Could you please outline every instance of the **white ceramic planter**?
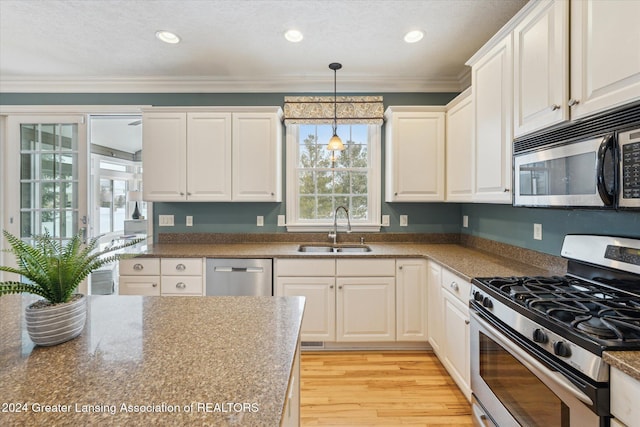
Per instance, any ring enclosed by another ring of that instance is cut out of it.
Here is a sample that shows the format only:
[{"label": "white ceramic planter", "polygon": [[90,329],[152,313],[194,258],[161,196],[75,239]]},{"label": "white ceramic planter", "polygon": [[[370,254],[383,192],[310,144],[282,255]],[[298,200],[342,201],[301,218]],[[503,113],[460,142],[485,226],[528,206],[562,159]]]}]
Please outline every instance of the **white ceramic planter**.
[{"label": "white ceramic planter", "polygon": [[52,346],[73,339],[81,333],[85,324],[87,312],[87,299],[83,294],[82,297],[67,303],[58,304],[46,307],[33,308],[33,304],[27,307],[25,311],[26,326],[30,337],[35,344],[43,346]]}]

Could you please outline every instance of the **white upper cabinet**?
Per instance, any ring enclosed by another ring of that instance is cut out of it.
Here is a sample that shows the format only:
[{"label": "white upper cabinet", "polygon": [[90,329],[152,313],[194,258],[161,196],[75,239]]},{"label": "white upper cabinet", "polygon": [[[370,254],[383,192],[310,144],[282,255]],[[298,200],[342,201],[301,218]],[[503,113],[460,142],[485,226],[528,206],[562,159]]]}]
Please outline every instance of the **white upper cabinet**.
[{"label": "white upper cabinet", "polygon": [[541,0],[514,29],[514,136],[516,137],[569,119],[569,107],[567,103],[569,90],[568,58],[569,38],[569,2],[565,0]]},{"label": "white upper cabinet", "polygon": [[473,148],[474,144],[473,121],[473,99],[471,95],[471,87],[452,100],[447,106],[446,119],[446,201],[471,202],[473,197],[473,175],[474,167]]},{"label": "white upper cabinet", "polygon": [[186,200],[186,114],[178,112],[165,112],[161,113],[147,113],[143,115],[143,165],[144,173],[143,180],[144,184],[143,191],[145,200],[156,201],[167,201]]},{"label": "white upper cabinet", "polygon": [[233,113],[233,201],[253,201],[276,202],[281,201],[281,162],[282,126],[277,115],[270,113]]},{"label": "white upper cabinet", "polygon": [[621,105],[634,100],[640,100],[640,0],[572,0],[571,5],[571,102],[571,118],[579,118],[609,108]]},{"label": "white upper cabinet", "polygon": [[512,117],[513,113],[512,100],[513,89],[512,84],[512,36],[508,34],[472,64],[473,108],[474,114],[473,119],[475,135],[474,160],[474,202],[511,203],[512,159]]},{"label": "white upper cabinet", "polygon": [[445,115],[443,107],[419,107],[392,106],[385,111],[386,123],[386,134],[385,138],[386,158],[386,193],[385,198],[387,202],[428,202],[444,200],[445,178]]},{"label": "white upper cabinet", "polygon": [[225,201],[281,201],[281,142],[282,136],[279,107],[263,107],[270,112],[258,111],[229,112],[218,109],[154,109],[143,113],[143,189],[145,201],[204,201],[208,202]]}]

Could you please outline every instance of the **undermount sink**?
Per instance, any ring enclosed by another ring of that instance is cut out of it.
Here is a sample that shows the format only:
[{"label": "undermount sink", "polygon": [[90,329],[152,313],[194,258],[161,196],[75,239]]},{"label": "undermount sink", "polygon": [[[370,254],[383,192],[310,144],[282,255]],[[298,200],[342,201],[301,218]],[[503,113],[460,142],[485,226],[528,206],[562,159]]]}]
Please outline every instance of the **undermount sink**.
[{"label": "undermount sink", "polygon": [[370,252],[371,248],[366,245],[320,245],[307,244],[303,245],[299,245],[298,252],[305,252],[328,253],[347,253],[345,252],[354,253],[363,253]]}]

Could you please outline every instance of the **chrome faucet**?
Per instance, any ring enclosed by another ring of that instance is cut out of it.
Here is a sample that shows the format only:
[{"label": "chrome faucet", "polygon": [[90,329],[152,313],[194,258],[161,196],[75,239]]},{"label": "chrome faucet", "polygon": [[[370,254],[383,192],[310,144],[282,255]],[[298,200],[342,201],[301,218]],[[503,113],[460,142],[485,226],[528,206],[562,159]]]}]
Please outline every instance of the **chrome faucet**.
[{"label": "chrome faucet", "polygon": [[351,233],[351,227],[349,215],[349,210],[345,207],[341,205],[342,206],[339,206],[335,209],[334,216],[333,231],[330,232],[328,236],[331,240],[332,238],[334,246],[337,242],[337,214],[340,209],[344,210],[347,220],[347,233]]}]

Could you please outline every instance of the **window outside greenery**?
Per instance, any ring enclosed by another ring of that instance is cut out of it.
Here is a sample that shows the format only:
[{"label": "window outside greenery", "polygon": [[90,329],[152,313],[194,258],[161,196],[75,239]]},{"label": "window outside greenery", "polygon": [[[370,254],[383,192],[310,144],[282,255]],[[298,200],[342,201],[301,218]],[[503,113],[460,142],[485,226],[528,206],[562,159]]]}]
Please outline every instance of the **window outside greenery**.
[{"label": "window outside greenery", "polygon": [[379,127],[362,124],[339,125],[337,131],[345,146],[345,151],[333,153],[327,149],[327,143],[332,135],[332,125],[299,124],[291,135],[296,135],[295,145],[290,143],[289,147],[295,147],[295,169],[287,172],[294,173],[295,199],[287,202],[296,204],[295,224],[300,225],[311,225],[332,224],[335,210],[338,206],[346,206],[349,210],[352,224],[372,224],[378,209],[372,209],[372,203],[376,203],[379,197],[372,194],[378,186],[371,186],[374,169],[381,167],[374,164],[372,149],[373,144],[371,136],[377,134],[371,129],[379,131]]}]

